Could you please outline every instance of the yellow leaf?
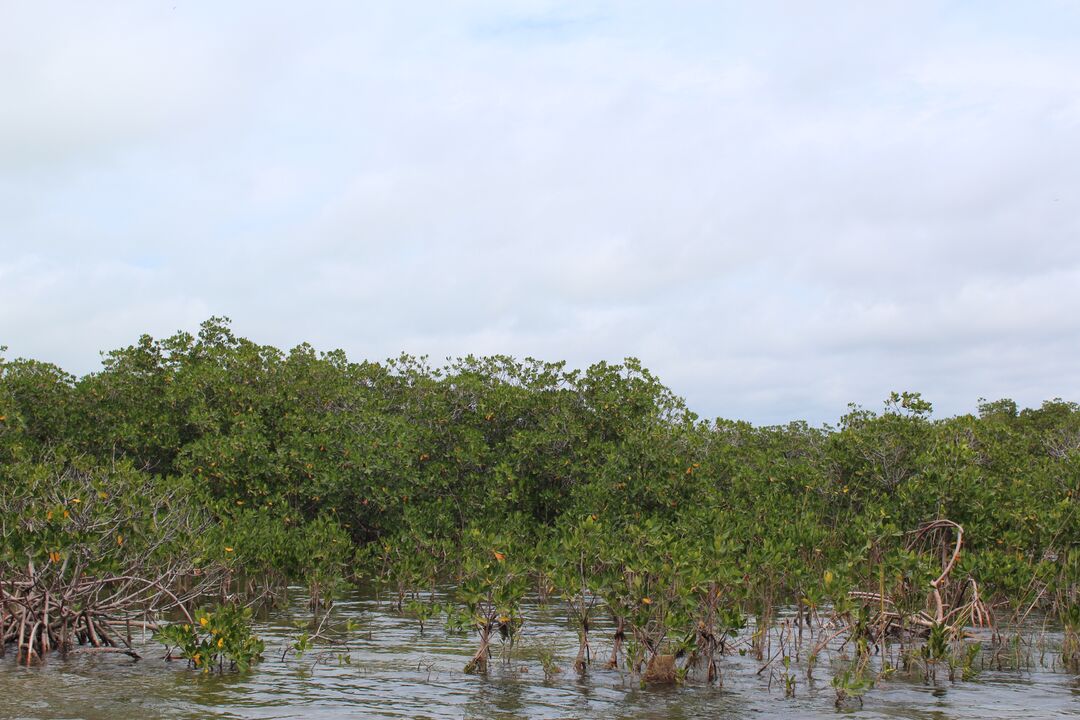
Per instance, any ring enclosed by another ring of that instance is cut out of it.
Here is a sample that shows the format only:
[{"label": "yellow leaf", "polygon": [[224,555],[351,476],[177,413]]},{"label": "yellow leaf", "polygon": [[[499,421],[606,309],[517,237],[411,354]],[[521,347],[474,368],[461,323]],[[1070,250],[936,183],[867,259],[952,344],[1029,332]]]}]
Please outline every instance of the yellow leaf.
[{"label": "yellow leaf", "polygon": [[646,605],[650,605],[653,603],[652,602],[651,598],[647,597],[643,597],[641,601],[641,602]]}]

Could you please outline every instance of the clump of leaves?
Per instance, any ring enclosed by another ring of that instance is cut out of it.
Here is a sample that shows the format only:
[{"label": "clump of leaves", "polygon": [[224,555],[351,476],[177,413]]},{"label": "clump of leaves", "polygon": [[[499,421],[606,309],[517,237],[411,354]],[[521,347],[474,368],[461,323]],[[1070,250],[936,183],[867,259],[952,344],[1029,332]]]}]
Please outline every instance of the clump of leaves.
[{"label": "clump of leaves", "polygon": [[835,705],[839,710],[854,703],[861,708],[863,704],[862,696],[874,686],[874,679],[866,671],[865,662],[860,661],[833,676],[832,685],[836,693]]},{"label": "clump of leaves", "polygon": [[251,631],[251,609],[232,605],[216,606],[212,611],[201,609],[195,614],[195,623],[176,623],[165,626],[155,633],[155,639],[166,647],[166,659],[185,659],[190,667],[208,673],[212,671],[246,671],[251,664],[262,659],[265,643]]},{"label": "clump of leaves", "polygon": [[470,628],[472,619],[467,610],[460,608],[452,602],[448,602],[439,606],[440,611],[445,614],[444,629],[449,633],[466,633]]},{"label": "clump of leaves", "polygon": [[559,674],[563,672],[562,668],[559,664],[558,659],[558,652],[557,645],[551,641],[540,641],[535,644],[535,653],[543,669],[545,680],[551,681]]},{"label": "clump of leaves", "polygon": [[418,599],[413,599],[406,603],[404,609],[405,613],[415,618],[419,625],[419,629],[421,636],[424,632],[425,626],[429,620],[437,614],[439,610],[439,606],[429,601],[425,601]]}]

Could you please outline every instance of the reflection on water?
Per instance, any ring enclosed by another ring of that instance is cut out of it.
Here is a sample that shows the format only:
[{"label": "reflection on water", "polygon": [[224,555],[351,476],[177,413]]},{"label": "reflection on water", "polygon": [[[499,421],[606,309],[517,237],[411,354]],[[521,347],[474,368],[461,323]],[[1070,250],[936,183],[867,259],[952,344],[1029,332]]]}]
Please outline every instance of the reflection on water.
[{"label": "reflection on water", "polygon": [[[178,663],[163,662],[159,648],[146,639],[144,660],[136,662],[121,656],[54,658],[42,667],[16,667],[11,653],[0,661],[0,718],[77,718],[113,720],[120,718],[335,718],[345,716],[380,718],[621,718],[674,720],[709,717],[836,717],[835,694],[829,681],[827,661],[820,664],[811,679],[799,668],[795,698],[785,699],[782,687],[749,656],[727,655],[722,663],[723,687],[694,683],[678,688],[641,688],[630,676],[596,667],[583,679],[570,670],[578,641],[556,606],[526,608],[527,630],[508,662],[494,662],[487,677],[461,673],[476,645],[471,635],[447,633],[435,622],[421,635],[416,624],[361,594],[335,606],[330,624],[337,623],[337,636],[348,637],[348,650],[326,650],[280,661],[282,651],[297,631],[294,621],[306,620],[304,599],[298,595],[289,611],[276,611],[256,629],[267,642],[266,660],[246,675],[198,675]],[[1040,650],[1032,649],[1035,665],[1024,670],[986,669],[973,681],[932,685],[894,676],[866,694],[864,707],[842,713],[859,718],[1040,718],[1080,716],[1080,690],[1074,677],[1051,669],[1052,652],[1043,655],[1047,666],[1039,666]],[[553,646],[564,671],[546,680],[538,647]],[[594,659],[608,656],[601,640],[594,649]],[[359,628],[348,634],[344,625],[351,619]]]}]

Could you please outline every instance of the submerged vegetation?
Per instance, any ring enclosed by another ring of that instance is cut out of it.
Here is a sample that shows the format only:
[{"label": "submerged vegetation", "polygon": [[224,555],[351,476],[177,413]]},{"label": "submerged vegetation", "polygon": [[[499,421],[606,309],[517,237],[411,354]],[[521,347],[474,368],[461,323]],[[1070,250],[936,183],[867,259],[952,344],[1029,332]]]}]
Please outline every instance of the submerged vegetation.
[{"label": "submerged vegetation", "polygon": [[[179,622],[158,629],[171,654],[202,670],[246,667],[263,653],[236,604],[272,601],[287,581],[307,585],[315,614],[323,612],[346,583],[373,583],[422,628],[439,617],[477,633],[470,671],[485,672],[496,644],[509,654],[529,626],[521,608],[527,596],[562,605],[580,642],[568,670],[583,674],[598,666],[624,669],[645,682],[722,681],[722,656],[750,652],[788,695],[798,692],[797,664],[810,676],[821,653],[841,642],[849,663],[832,674],[838,704],[856,702],[877,679],[900,668],[959,680],[976,672],[966,631],[987,626],[1002,638],[1009,622],[1044,612],[1065,630],[1062,667],[1080,672],[1080,406],[1057,399],[1020,411],[1012,401],[981,402],[978,414],[933,420],[930,405],[917,393],[893,393],[879,412],[852,406],[835,427],[815,428],[801,422],[765,428],[734,420],[703,421],[635,360],[574,370],[561,363],[466,357],[437,368],[408,355],[385,363],[351,362],[341,352],[319,353],[305,344],[286,353],[233,336],[227,321],[213,317],[195,335],[149,338],[105,355],[102,370],[81,378],[34,360],[0,360],[0,652],[13,647],[20,663],[82,649],[133,653],[131,623],[153,624],[166,612]],[[560,672],[551,650],[543,651],[545,675]],[[438,604],[435,588],[453,587],[449,604]],[[226,601],[213,611],[193,610],[214,598]]]}]

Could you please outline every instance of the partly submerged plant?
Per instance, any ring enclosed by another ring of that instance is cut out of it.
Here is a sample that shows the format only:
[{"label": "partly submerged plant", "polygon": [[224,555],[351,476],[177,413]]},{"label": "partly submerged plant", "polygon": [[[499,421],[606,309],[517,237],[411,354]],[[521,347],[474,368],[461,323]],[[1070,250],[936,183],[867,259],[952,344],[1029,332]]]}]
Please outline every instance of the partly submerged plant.
[{"label": "partly submerged plant", "polygon": [[166,647],[166,659],[185,659],[189,666],[204,672],[232,670],[245,672],[252,663],[261,660],[264,649],[264,642],[251,632],[251,609],[232,605],[220,605],[211,611],[204,609],[197,611],[194,623],[174,623],[161,628],[155,634],[155,638]]}]

